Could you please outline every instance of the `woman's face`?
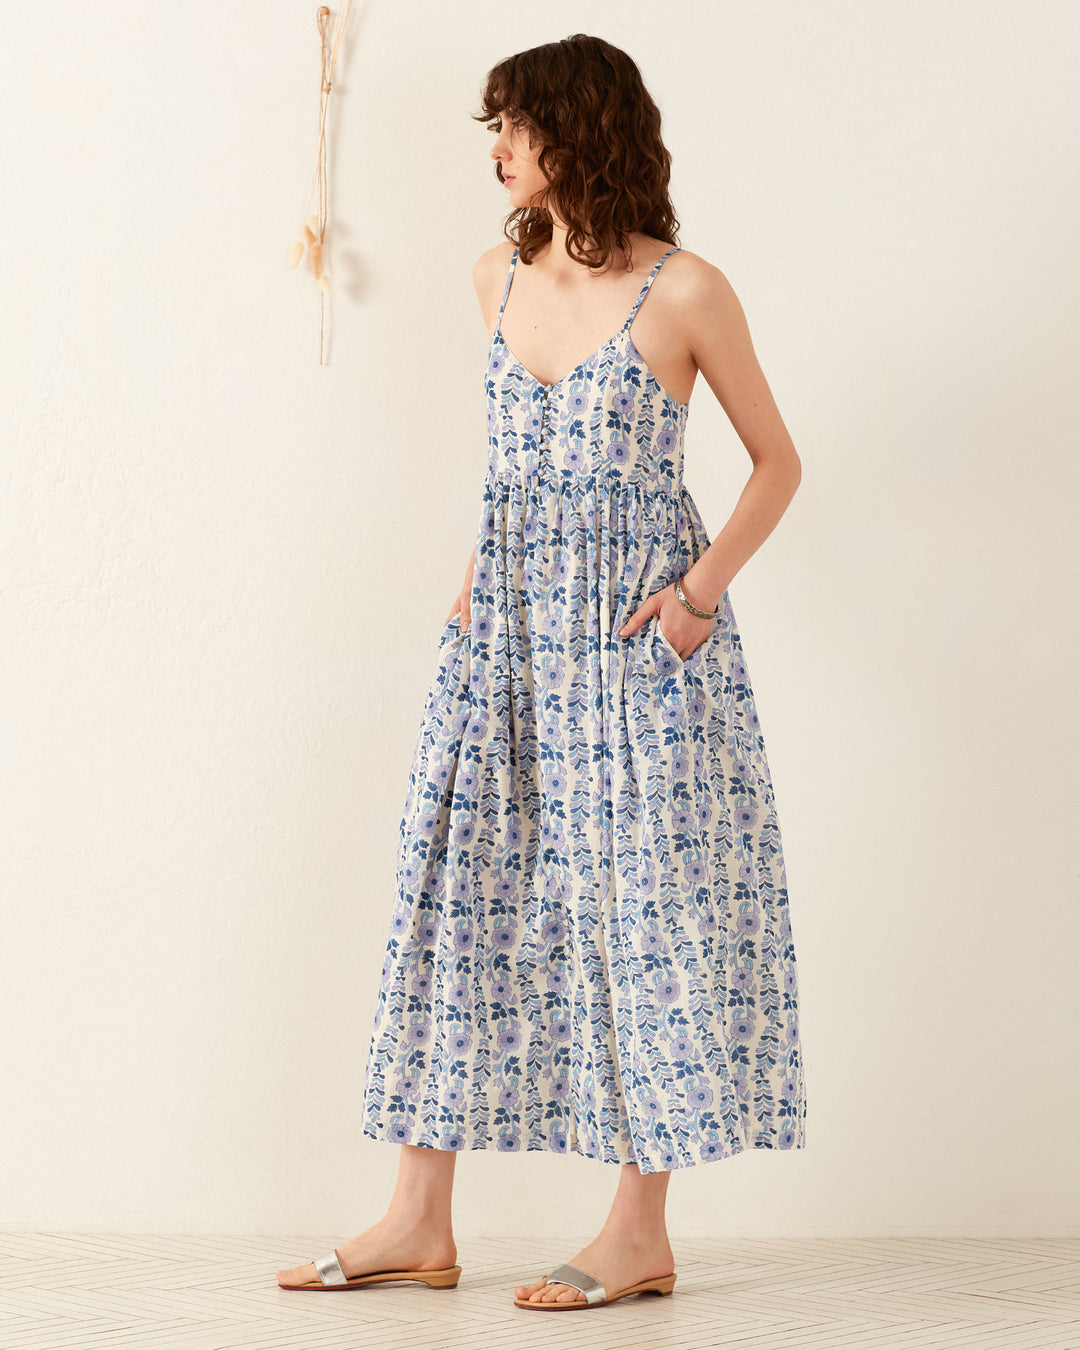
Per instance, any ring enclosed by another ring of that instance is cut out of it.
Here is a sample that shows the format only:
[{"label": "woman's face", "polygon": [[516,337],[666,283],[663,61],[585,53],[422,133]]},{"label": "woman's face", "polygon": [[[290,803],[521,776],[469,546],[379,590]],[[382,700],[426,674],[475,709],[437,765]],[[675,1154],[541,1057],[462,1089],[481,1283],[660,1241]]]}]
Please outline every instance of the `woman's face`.
[{"label": "woman's face", "polygon": [[538,141],[532,144],[527,120],[519,114],[508,113],[504,110],[492,130],[497,133],[495,142],[490,153],[493,159],[500,163],[502,178],[508,189],[510,206],[515,208],[528,206],[535,194],[546,186],[548,180],[536,163],[541,146]]}]

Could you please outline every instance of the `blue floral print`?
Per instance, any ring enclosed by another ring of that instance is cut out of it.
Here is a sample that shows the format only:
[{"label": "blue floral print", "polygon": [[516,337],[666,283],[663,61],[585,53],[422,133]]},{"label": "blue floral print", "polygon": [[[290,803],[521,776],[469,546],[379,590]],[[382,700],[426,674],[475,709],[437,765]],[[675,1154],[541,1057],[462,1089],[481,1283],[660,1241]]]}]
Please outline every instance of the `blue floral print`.
[{"label": "blue floral print", "polygon": [[708,638],[683,661],[653,617],[627,638],[616,631],[647,597],[685,573],[711,542],[681,475],[687,406],[662,388],[634,345],[630,325],[672,248],[656,262],[621,330],[559,381],[544,386],[523,367],[502,338],[501,323],[519,252],[513,251],[485,373],[490,450],[476,542],[470,624],[464,633],[455,615],[442,631],[410,771],[399,839],[396,892],[368,1055],[361,1129],[370,1138],[439,1148],[572,1151],[611,1164],[636,1162],[643,1173],[693,1166],[749,1149],[804,1147],[806,1111],[794,948],[779,824],[751,683],[728,593]]}]

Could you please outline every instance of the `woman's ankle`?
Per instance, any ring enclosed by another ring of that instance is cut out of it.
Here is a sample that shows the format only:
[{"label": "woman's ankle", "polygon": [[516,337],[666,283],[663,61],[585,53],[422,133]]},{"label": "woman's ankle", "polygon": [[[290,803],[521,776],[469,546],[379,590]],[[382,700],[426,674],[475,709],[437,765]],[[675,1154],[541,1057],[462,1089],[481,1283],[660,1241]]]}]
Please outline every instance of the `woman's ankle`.
[{"label": "woman's ankle", "polygon": [[375,1226],[383,1236],[397,1243],[428,1246],[440,1245],[455,1246],[451,1216],[443,1210],[419,1210],[410,1208],[399,1212],[390,1208]]}]

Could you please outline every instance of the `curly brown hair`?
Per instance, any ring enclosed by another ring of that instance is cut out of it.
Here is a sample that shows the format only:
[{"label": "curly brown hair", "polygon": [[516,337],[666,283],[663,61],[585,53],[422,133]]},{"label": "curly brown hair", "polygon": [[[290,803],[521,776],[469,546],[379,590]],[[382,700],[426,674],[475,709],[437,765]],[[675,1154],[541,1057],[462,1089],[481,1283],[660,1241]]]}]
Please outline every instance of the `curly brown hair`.
[{"label": "curly brown hair", "polygon": [[[504,223],[504,235],[518,246],[521,261],[527,265],[552,237],[552,216],[545,207],[550,199],[556,216],[567,225],[566,250],[570,257],[600,271],[620,252],[632,257],[629,234],[639,231],[675,246],[679,225],[668,193],[671,157],[660,136],[661,112],[646,89],[639,68],[627,54],[602,39],[580,33],[506,57],[488,72],[475,121],[500,124],[503,116],[524,119],[531,145],[540,144],[537,164],[549,180],[536,205],[515,208]],[[502,182],[501,164],[495,164],[496,177]]]}]

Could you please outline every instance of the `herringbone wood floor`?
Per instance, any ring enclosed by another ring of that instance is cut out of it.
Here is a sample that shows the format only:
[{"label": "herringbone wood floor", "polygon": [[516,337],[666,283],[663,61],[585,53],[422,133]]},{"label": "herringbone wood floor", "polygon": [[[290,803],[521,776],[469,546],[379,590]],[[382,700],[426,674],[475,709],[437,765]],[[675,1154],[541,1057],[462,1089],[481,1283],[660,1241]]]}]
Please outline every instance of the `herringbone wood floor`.
[{"label": "herringbone wood floor", "polygon": [[672,1237],[679,1277],[672,1296],[645,1295],[579,1313],[535,1313],[512,1306],[512,1288],[556,1266],[588,1239],[585,1233],[559,1241],[458,1238],[462,1277],[456,1290],[434,1290],[411,1282],[333,1293],[291,1293],[278,1289],[273,1272],[329,1250],[349,1235],[212,1238],[0,1233],[0,1346],[7,1350],[319,1350],[364,1346],[366,1350],[517,1350],[554,1346],[577,1350],[717,1350],[922,1350],[1080,1350],[1080,1239],[932,1239],[712,1240]]}]

